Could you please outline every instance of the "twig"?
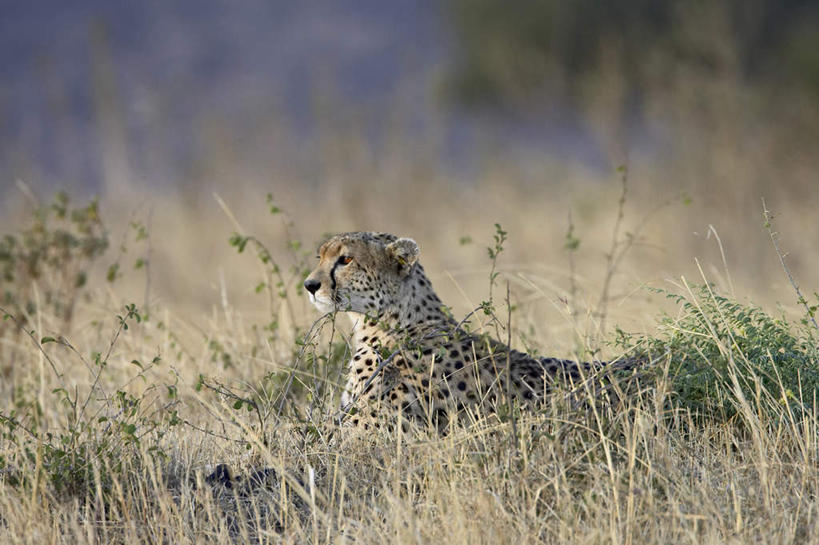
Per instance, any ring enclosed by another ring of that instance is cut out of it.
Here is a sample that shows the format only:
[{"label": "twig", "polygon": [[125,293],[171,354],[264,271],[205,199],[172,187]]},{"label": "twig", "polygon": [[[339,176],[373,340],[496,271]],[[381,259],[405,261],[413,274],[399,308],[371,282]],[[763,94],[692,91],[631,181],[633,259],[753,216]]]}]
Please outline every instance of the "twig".
[{"label": "twig", "polygon": [[328,319],[335,321],[336,310],[323,315],[314,321],[310,328],[304,336],[304,340],[298,354],[294,359],[294,364],[290,371],[287,381],[280,394],[279,399],[276,417],[278,419],[280,418],[290,389],[294,380],[298,365],[302,360],[307,349],[314,335],[318,335],[320,331],[317,327],[323,328],[323,323]]},{"label": "twig", "polygon": [[507,321],[506,362],[505,374],[506,374],[506,399],[510,413],[512,428],[513,447],[515,452],[517,452],[518,446],[518,437],[516,417],[511,395],[510,396],[511,374],[511,320],[512,308],[510,298],[510,285],[507,280],[506,287]]},{"label": "twig", "polygon": [[575,306],[577,291],[577,282],[574,256],[580,242],[574,235],[574,231],[575,227],[573,221],[571,208],[569,208],[568,215],[568,229],[566,235],[565,249],[568,251],[568,257],[570,272],[570,286],[569,299],[568,303],[570,316],[574,317],[575,313]]},{"label": "twig", "polygon": [[126,306],[127,313],[125,317],[117,316],[119,323],[111,340],[108,349],[104,358],[99,360],[98,367],[94,377],[94,381],[87,397],[77,417],[77,421],[82,418],[92,398],[92,395],[98,386],[103,370],[106,365],[114,347],[122,331],[127,328],[127,320],[135,316],[137,317],[138,321],[141,320],[133,306]]},{"label": "twig", "polygon": [[[605,329],[605,323],[607,315],[610,286],[619,259],[617,250],[621,243],[618,239],[621,226],[624,216],[624,207],[626,202],[627,192],[627,181],[628,171],[626,166],[622,166],[618,169],[621,175],[621,191],[618,203],[618,213],[612,233],[612,239],[609,253],[606,254],[606,276],[604,280],[603,287],[597,309],[597,314],[600,318],[600,330],[602,333]],[[621,251],[620,256],[625,252]]]},{"label": "twig", "polygon": [[25,333],[30,338],[37,348],[44,356],[50,365],[56,377],[62,381],[63,375],[59,373],[53,361],[45,351],[42,346],[41,342],[36,339],[33,330],[31,331],[27,330],[19,320],[13,315],[2,307],[0,307],[0,314],[2,314],[2,319],[8,319],[12,320],[19,330]]},{"label": "twig", "polygon": [[762,198],[763,215],[765,220],[764,225],[768,232],[783,269],[787,276],[790,283],[798,296],[798,302],[806,309],[806,314],[815,328],[819,330],[819,325],[816,321],[814,315],[814,311],[808,306],[807,301],[800,290],[784,260],[785,256],[778,245],[777,238],[777,233],[772,230],[772,222],[773,216],[772,212],[768,210],[764,198]]},{"label": "twig", "polygon": [[628,171],[626,166],[622,166],[618,170],[621,174],[622,189],[618,205],[618,216],[613,231],[610,252],[606,254],[607,262],[606,273],[600,298],[595,314],[600,318],[599,331],[604,333],[610,295],[610,288],[614,274],[618,268],[620,263],[630,250],[638,241],[641,234],[648,223],[657,213],[683,197],[681,194],[660,203],[646,214],[642,218],[635,228],[630,232],[626,232],[623,240],[618,240],[624,214],[624,210],[627,194]]},{"label": "twig", "polygon": [[199,427],[186,419],[181,419],[182,423],[199,432],[223,440],[240,444],[247,444],[248,441],[245,439],[233,439],[225,435],[221,435],[204,428]]},{"label": "twig", "polygon": [[[265,244],[256,237],[252,235],[245,235],[245,231],[227,204],[218,194],[214,193],[214,198],[220,207],[233,224],[237,234],[248,242],[252,242],[255,246],[257,257],[260,260],[267,284],[271,316],[274,312],[275,306],[275,295],[274,288],[271,281],[274,274],[278,279],[281,286],[281,290],[286,290],[290,282],[285,279],[283,275],[282,270]],[[287,311],[291,319],[295,319],[295,312],[291,304],[290,298],[283,297]],[[243,251],[243,245],[239,252]]]},{"label": "twig", "polygon": [[146,234],[147,239],[146,242],[145,275],[146,275],[144,293],[144,303],[143,308],[146,315],[150,315],[150,306],[151,274],[151,256],[152,250],[151,239],[153,208],[150,208],[148,214]]}]

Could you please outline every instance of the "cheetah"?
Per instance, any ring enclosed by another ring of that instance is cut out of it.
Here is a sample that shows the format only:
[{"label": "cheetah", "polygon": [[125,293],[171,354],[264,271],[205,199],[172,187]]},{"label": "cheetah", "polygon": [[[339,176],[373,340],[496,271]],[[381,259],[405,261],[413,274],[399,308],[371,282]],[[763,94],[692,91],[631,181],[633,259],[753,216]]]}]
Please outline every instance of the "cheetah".
[{"label": "cheetah", "polygon": [[556,381],[577,382],[595,371],[599,364],[552,358],[537,358],[510,348],[486,335],[471,334],[455,320],[435,292],[419,261],[419,246],[414,240],[376,232],[353,232],[335,235],[320,246],[318,264],[303,283],[311,301],[322,313],[346,312],[352,321],[352,347],[346,384],[341,400],[342,414],[349,416],[353,426],[368,428],[385,413],[400,414],[406,422],[445,427],[451,414],[479,405],[492,409],[507,400],[529,406],[554,389]]}]

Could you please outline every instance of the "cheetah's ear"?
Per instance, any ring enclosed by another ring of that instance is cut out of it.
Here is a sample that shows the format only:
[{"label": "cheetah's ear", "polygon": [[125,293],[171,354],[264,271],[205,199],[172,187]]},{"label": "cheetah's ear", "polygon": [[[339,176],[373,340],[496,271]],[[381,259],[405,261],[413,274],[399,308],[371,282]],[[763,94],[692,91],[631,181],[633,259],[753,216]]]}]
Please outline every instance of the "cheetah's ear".
[{"label": "cheetah's ear", "polygon": [[387,253],[397,261],[401,268],[407,271],[414,265],[418,258],[420,251],[418,244],[413,239],[407,238],[400,238],[386,246]]}]

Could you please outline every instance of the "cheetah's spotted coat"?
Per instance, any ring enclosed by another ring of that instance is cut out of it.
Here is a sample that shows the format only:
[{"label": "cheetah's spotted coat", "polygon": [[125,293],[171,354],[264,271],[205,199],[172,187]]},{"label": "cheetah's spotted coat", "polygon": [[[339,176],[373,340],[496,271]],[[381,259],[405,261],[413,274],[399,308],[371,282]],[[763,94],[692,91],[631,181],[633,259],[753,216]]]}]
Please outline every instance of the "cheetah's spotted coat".
[{"label": "cheetah's spotted coat", "polygon": [[323,312],[346,311],[353,322],[353,352],[341,408],[353,413],[352,423],[366,427],[383,412],[400,413],[410,421],[445,426],[448,413],[480,404],[491,409],[508,396],[523,404],[529,404],[541,398],[552,389],[555,380],[576,381],[599,365],[552,358],[536,358],[512,349],[486,336],[468,333],[456,323],[434,291],[418,260],[419,248],[413,240],[384,233],[358,232],[335,235],[320,247],[318,264],[304,283],[312,302]]}]

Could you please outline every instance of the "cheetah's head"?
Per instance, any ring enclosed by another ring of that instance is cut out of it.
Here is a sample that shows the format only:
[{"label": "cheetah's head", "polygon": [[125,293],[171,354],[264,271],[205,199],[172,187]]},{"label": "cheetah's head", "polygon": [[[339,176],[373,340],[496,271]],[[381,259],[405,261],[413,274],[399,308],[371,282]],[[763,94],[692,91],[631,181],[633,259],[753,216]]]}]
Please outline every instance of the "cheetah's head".
[{"label": "cheetah's head", "polygon": [[360,232],[335,235],[319,247],[319,263],[303,283],[312,302],[322,313],[338,310],[378,315],[386,308],[395,303],[404,282],[409,276],[418,258],[419,248],[414,240],[383,233]]}]

